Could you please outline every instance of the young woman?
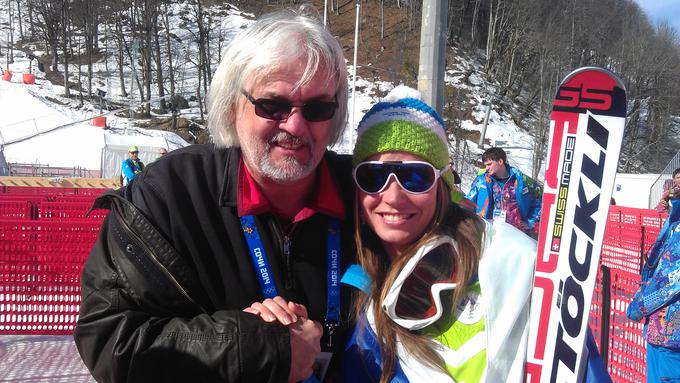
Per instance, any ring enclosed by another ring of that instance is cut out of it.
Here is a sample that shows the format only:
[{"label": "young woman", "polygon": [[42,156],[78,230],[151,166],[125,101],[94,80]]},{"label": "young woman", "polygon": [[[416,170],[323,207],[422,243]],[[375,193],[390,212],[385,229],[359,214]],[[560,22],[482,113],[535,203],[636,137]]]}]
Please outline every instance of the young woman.
[{"label": "young woman", "polygon": [[536,242],[507,223],[490,223],[459,207],[451,193],[452,174],[448,164],[447,142],[444,123],[437,113],[420,100],[416,91],[400,86],[383,101],[372,107],[359,124],[357,141],[353,155],[353,174],[356,187],[356,236],[360,266],[365,274],[348,272],[342,280],[357,285],[365,291],[355,301],[358,324],[352,340],[346,348],[344,380],[350,382],[523,382]]}]

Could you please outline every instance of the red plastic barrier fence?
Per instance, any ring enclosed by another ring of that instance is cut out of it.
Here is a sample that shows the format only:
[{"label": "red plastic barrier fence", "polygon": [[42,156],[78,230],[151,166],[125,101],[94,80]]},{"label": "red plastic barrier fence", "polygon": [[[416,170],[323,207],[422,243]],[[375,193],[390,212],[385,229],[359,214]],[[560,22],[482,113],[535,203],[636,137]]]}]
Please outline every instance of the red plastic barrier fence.
[{"label": "red plastic barrier fence", "polygon": [[0,186],[0,194],[34,194],[55,196],[74,195],[89,195],[96,196],[109,189],[103,188],[78,188],[56,187],[43,187],[21,186]]},{"label": "red plastic barrier fence", "polygon": [[[73,219],[85,219],[85,216],[92,206],[94,199],[92,199],[88,202],[55,201],[49,201],[41,202],[38,206],[38,216],[40,220],[49,220],[70,221]],[[87,217],[95,221],[101,222],[108,211],[102,210],[93,210]]]},{"label": "red plastic barrier fence", "polygon": [[602,293],[602,270],[600,267],[597,277],[593,294],[588,322],[600,353],[602,354],[601,339],[602,315],[602,304],[603,300]]},{"label": "red plastic barrier fence", "polygon": [[20,221],[8,219],[0,219],[0,289],[0,333],[11,334],[72,334],[77,319],[80,300],[80,277],[83,263],[99,232],[100,222],[91,220],[71,220],[67,222],[37,221]]},{"label": "red plastic barrier fence", "polygon": [[607,226],[612,222],[619,222],[634,225],[641,234],[641,254],[647,254],[655,241],[664,222],[667,216],[651,209],[642,209],[618,206],[610,206],[610,218]]},{"label": "red plastic barrier fence", "polygon": [[[25,203],[34,203],[38,211],[37,217],[27,219],[21,215],[6,217],[3,212],[10,214],[18,209],[10,202],[2,206],[2,201],[16,201],[8,195],[17,191],[11,190],[0,193],[0,217],[0,334],[71,334],[76,323],[80,298],[80,276],[83,263],[98,234],[103,212],[87,219],[79,218],[88,209],[98,192],[87,195],[80,188],[80,193],[62,193],[52,194],[35,189],[31,194],[23,194]],[[654,211],[613,206],[610,212],[600,263],[609,269],[606,279],[600,270],[593,298],[589,322],[599,346],[603,330],[608,331],[606,359],[612,379],[616,382],[645,382],[645,342],[642,336],[642,324],[630,322],[625,316],[626,309],[639,284],[640,257],[648,251],[657,235],[664,218]],[[602,322],[608,323],[607,329],[602,329]],[[608,305],[603,301],[608,294]],[[37,195],[39,200],[30,200]],[[54,192],[56,188],[45,188]]]},{"label": "red plastic barrier fence", "polygon": [[88,189],[17,187],[2,187],[0,191],[0,334],[72,334],[77,319],[80,300],[80,277],[83,264],[98,235],[101,222],[107,212],[102,210],[93,211],[88,218],[83,218],[97,196],[106,189]]},{"label": "red plastic barrier fence", "polygon": [[23,219],[28,220],[32,218],[32,205],[29,201],[23,200],[5,200],[0,198],[0,217],[7,218],[19,219]]},{"label": "red plastic barrier fence", "polygon": [[[609,219],[605,231],[599,271],[593,297],[589,322],[603,359],[607,360],[608,369],[614,382],[646,382],[646,343],[642,335],[643,324],[629,321],[626,316],[626,310],[640,283],[640,270],[643,258],[650,250],[666,217],[653,210],[631,208],[618,206],[611,206],[609,214]],[[604,330],[608,335],[606,347],[601,344],[601,335]],[[603,266],[608,270],[603,274]],[[608,297],[609,302],[602,301]],[[606,348],[606,356],[602,351]]]},{"label": "red plastic barrier fence", "polygon": [[630,321],[626,316],[626,310],[634,294],[637,290],[640,282],[640,274],[629,272],[611,269],[611,301],[609,325],[609,345],[608,370],[614,382],[627,382],[646,383],[646,342],[642,335],[643,323]]},{"label": "red plastic barrier fence", "polygon": [[612,221],[609,221],[606,225],[601,258],[601,264],[615,269],[624,270],[633,273],[639,273],[640,267],[642,235],[641,227],[636,224]]},{"label": "red plastic barrier fence", "polygon": [[36,194],[28,194],[12,193],[10,194],[0,193],[0,201],[11,201],[28,202],[32,204],[36,204],[40,202],[48,199],[48,196],[44,195]]}]

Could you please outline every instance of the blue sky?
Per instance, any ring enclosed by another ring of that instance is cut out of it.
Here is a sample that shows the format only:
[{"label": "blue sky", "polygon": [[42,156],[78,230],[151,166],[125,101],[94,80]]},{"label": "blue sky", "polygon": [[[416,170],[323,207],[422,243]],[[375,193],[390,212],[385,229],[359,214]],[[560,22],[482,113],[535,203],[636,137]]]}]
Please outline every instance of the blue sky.
[{"label": "blue sky", "polygon": [[635,0],[650,18],[653,23],[664,19],[670,22],[670,24],[674,26],[675,30],[680,34],[680,0]]}]

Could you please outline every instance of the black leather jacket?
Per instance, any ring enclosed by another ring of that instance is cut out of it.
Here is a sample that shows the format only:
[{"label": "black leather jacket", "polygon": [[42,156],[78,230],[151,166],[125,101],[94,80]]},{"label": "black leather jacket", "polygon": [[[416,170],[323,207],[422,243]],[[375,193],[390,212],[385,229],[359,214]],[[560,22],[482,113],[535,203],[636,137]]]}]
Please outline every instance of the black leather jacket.
[{"label": "black leather jacket", "polygon": [[[153,163],[122,192],[109,192],[98,198],[94,206],[111,209],[83,269],[80,315],[74,336],[81,356],[95,378],[103,382],[233,381],[278,382],[287,380],[291,360],[288,329],[278,324],[267,324],[258,317],[242,312],[243,308],[263,298],[236,212],[237,175],[240,153],[238,149],[216,149],[211,146],[195,145],[171,153]],[[287,261],[281,256],[282,236],[278,221],[269,213],[255,216],[279,295],[287,299],[306,305],[311,318],[322,323],[326,304],[326,216],[318,213],[298,223],[289,235],[291,254]],[[352,193],[349,157],[328,152],[325,158],[346,204],[350,206]],[[346,208],[348,215],[341,225],[342,271],[354,258],[350,213],[352,209]],[[350,290],[342,287],[343,325],[333,338],[333,352],[340,353],[346,335]]]}]

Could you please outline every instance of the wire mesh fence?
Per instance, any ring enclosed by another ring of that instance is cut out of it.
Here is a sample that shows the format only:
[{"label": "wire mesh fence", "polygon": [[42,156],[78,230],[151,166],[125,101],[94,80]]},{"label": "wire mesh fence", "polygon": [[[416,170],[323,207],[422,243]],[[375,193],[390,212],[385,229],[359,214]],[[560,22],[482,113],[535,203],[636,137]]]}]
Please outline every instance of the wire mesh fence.
[{"label": "wire mesh fence", "polygon": [[680,169],[680,150],[669,162],[662,171],[657,179],[650,188],[649,201],[648,208],[654,208],[660,201],[665,191],[672,187],[674,185],[673,178],[673,174],[676,169]]}]

